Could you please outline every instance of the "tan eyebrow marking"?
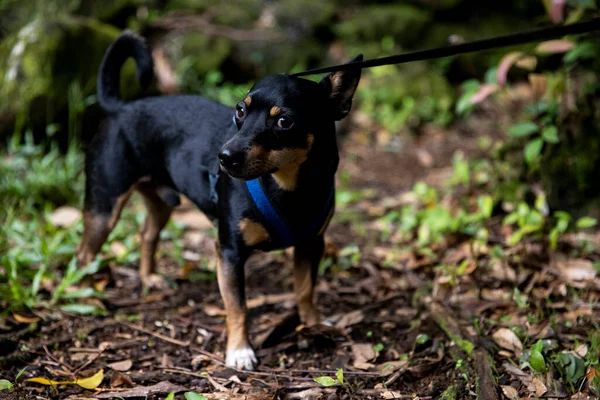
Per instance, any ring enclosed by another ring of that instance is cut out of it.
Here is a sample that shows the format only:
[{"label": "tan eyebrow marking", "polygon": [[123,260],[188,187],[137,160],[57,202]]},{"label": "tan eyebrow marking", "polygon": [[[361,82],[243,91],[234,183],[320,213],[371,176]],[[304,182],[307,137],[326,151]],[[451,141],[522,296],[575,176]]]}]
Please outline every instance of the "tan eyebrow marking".
[{"label": "tan eyebrow marking", "polygon": [[273,106],[270,110],[270,116],[272,116],[272,117],[276,116],[282,112],[281,108],[277,106]]},{"label": "tan eyebrow marking", "polygon": [[250,106],[251,102],[251,98],[252,97],[248,96],[243,100],[246,105],[246,106]]}]

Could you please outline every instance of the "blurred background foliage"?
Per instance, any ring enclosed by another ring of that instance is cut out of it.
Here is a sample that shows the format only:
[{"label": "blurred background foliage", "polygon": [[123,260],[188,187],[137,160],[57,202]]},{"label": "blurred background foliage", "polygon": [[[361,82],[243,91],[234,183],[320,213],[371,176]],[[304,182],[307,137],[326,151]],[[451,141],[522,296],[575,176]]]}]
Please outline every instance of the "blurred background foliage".
[{"label": "blurred background foliage", "polygon": [[[59,136],[68,129],[69,94],[80,96],[85,105],[77,108],[85,125],[86,137],[90,137],[100,117],[94,106],[95,75],[106,46],[124,29],[132,29],[147,37],[157,57],[164,61],[167,85],[163,90],[199,93],[231,102],[237,95],[235,85],[247,88],[252,81],[267,74],[282,73],[344,61],[359,52],[370,58],[512,32],[548,22],[542,1],[516,0],[489,3],[473,0],[414,0],[390,2],[321,0],[285,0],[277,1],[237,0],[226,2],[199,0],[30,0],[24,1],[0,0],[0,134],[12,133],[16,124],[18,129],[32,128],[37,138],[47,135],[47,124],[57,123],[51,134]],[[367,79],[360,97],[377,120],[395,130],[406,123],[416,124],[432,121],[445,124],[451,122],[456,84],[470,78],[482,78],[490,65],[498,61],[506,50],[500,49],[431,62],[388,67],[366,72]],[[124,93],[129,98],[140,95],[132,79],[133,68],[130,64],[124,73]],[[223,90],[235,91],[232,97]]]},{"label": "blurred background foliage", "polygon": [[[80,149],[95,134],[102,117],[95,98],[96,73],[107,46],[126,28],[146,36],[155,57],[157,81],[148,92],[142,93],[134,79],[134,63],[129,59],[122,72],[122,93],[128,99],[157,94],[198,93],[234,106],[255,80],[268,74],[292,72],[346,61],[358,53],[372,58],[510,33],[564,21],[573,22],[598,15],[597,0],[510,0],[490,2],[475,0],[417,0],[395,1],[286,0],[276,1],[243,0],[219,1],[196,0],[0,0],[0,177],[1,221],[20,221],[29,214],[64,204],[79,205],[81,200],[83,154]],[[467,122],[473,113],[485,113],[490,101],[503,110],[486,116],[498,123],[493,129],[504,133],[501,140],[486,138],[484,159],[475,162],[456,157],[457,182],[474,186],[492,195],[485,203],[487,212],[511,214],[523,201],[522,234],[550,229],[538,220],[552,217],[554,211],[566,211],[576,216],[597,212],[600,186],[596,184],[600,169],[599,84],[600,59],[598,34],[569,38],[542,51],[534,44],[498,49],[431,61],[364,70],[353,116],[368,120],[389,137],[416,137],[425,124],[444,127]],[[515,94],[524,87],[530,96],[517,107]],[[0,251],[13,247],[8,238],[0,236]]]}]

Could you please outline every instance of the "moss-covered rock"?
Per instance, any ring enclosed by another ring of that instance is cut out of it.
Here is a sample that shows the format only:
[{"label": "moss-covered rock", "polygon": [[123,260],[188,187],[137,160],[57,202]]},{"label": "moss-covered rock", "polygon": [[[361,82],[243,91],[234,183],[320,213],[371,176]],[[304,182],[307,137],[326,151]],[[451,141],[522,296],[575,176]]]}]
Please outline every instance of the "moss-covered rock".
[{"label": "moss-covered rock", "polygon": [[[7,116],[22,112],[28,116],[28,123],[35,125],[54,122],[57,115],[67,109],[69,94],[76,90],[80,99],[95,93],[97,71],[106,49],[119,34],[119,30],[111,26],[84,17],[63,16],[52,20],[44,20],[36,19],[2,42],[0,46],[0,115],[5,115],[0,120],[7,121]],[[133,82],[133,70],[132,65],[124,75],[128,77],[125,91],[126,97],[133,97],[136,86]],[[2,126],[0,131],[6,131],[11,126]]]}]

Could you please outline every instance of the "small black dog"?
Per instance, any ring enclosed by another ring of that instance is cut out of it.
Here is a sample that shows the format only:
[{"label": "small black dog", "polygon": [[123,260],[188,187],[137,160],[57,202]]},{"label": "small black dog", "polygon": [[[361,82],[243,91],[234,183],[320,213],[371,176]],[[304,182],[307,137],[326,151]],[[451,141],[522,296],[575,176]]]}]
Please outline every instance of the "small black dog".
[{"label": "small black dog", "polygon": [[[343,119],[350,111],[353,96],[360,79],[360,70],[333,73],[318,83],[284,75],[270,76],[257,83],[234,109],[197,96],[164,96],[147,98],[125,104],[119,94],[120,69],[127,58],[134,57],[137,67],[137,79],[144,88],[153,80],[153,63],[150,51],[141,38],[126,31],[108,49],[99,70],[98,87],[98,103],[109,115],[104,125],[90,143],[86,161],[86,183],[83,236],[77,254],[80,264],[89,263],[94,259],[118,219],[122,209],[133,190],[138,190],[144,197],[148,213],[143,229],[140,274],[144,286],[151,285],[155,266],[154,256],[161,230],[167,222],[174,207],[179,204],[179,193],[186,196],[218,226],[218,252],[220,259],[217,274],[219,287],[227,313],[227,342],[226,364],[231,367],[253,369],[257,361],[248,339],[244,281],[244,264],[254,249],[266,251],[294,246],[294,286],[300,317],[304,324],[313,325],[319,323],[319,314],[313,303],[313,291],[318,267],[324,248],[323,234],[334,211],[334,178],[339,160],[334,121]],[[363,60],[361,55],[351,61]]]}]

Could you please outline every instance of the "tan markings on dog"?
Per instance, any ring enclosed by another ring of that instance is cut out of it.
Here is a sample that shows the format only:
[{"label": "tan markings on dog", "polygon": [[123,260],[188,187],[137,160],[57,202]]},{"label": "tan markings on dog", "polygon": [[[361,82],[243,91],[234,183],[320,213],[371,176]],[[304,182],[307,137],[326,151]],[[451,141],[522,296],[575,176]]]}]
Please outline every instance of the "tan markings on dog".
[{"label": "tan markings on dog", "polygon": [[340,93],[343,81],[343,73],[339,71],[335,73],[330,75],[329,74],[329,78],[332,86],[330,97],[333,98],[337,97]]},{"label": "tan markings on dog", "polygon": [[307,159],[314,142],[314,135],[310,134],[307,137],[307,148],[305,149],[298,148],[294,149],[287,149],[271,151],[269,154],[269,162],[279,167],[278,171],[274,172],[272,175],[279,187],[288,191],[294,190],[297,184],[298,173],[301,165]]},{"label": "tan markings on dog", "polygon": [[86,265],[93,261],[110,233],[114,228],[124,207],[136,186],[134,184],[127,192],[118,197],[112,210],[111,215],[106,215],[96,214],[84,209],[84,231],[76,252],[78,261],[80,265]]},{"label": "tan markings on dog", "polygon": [[260,224],[256,222],[246,218],[245,218],[240,221],[239,225],[238,225],[244,241],[248,246],[253,246],[268,240],[271,239],[266,229]]},{"label": "tan markings on dog", "polygon": [[274,117],[278,115],[282,112],[281,108],[277,106],[273,106],[270,110],[270,116]]},{"label": "tan markings on dog", "polygon": [[251,96],[248,96],[243,100],[246,105],[247,106],[249,107],[251,103],[252,99],[251,100]]},{"label": "tan markings on dog", "polygon": [[93,261],[106,239],[109,233],[109,217],[104,215],[96,214],[86,210],[85,209],[83,214],[84,226],[84,231],[80,242],[77,248],[76,255],[79,265],[82,266],[89,264]]},{"label": "tan markings on dog", "polygon": [[265,148],[263,146],[257,145],[252,145],[250,149],[247,154],[247,158],[250,160],[262,160],[267,156],[267,152]]},{"label": "tan markings on dog", "polygon": [[223,257],[218,249],[217,275],[219,288],[225,307],[227,316],[226,320],[227,334],[227,351],[249,347],[247,324],[247,311],[245,299],[239,297],[238,283],[232,270],[236,267],[229,264],[221,258]]},{"label": "tan markings on dog", "polygon": [[142,230],[141,256],[140,261],[139,271],[143,284],[146,284],[145,280],[149,278],[150,275],[154,273],[156,268],[155,255],[159,240],[160,233],[168,221],[173,210],[159,197],[156,186],[150,185],[138,184],[138,191],[143,195],[147,211],[147,215]]},{"label": "tan markings on dog", "polygon": [[133,185],[127,192],[117,198],[116,202],[113,208],[113,212],[109,221],[109,229],[112,231],[119,219],[123,208],[126,204],[137,185]]},{"label": "tan markings on dog", "polygon": [[318,325],[320,316],[318,311],[314,305],[314,283],[312,280],[312,268],[310,262],[301,251],[299,251],[297,247],[294,251],[294,290],[300,318],[301,321],[308,326]]}]

